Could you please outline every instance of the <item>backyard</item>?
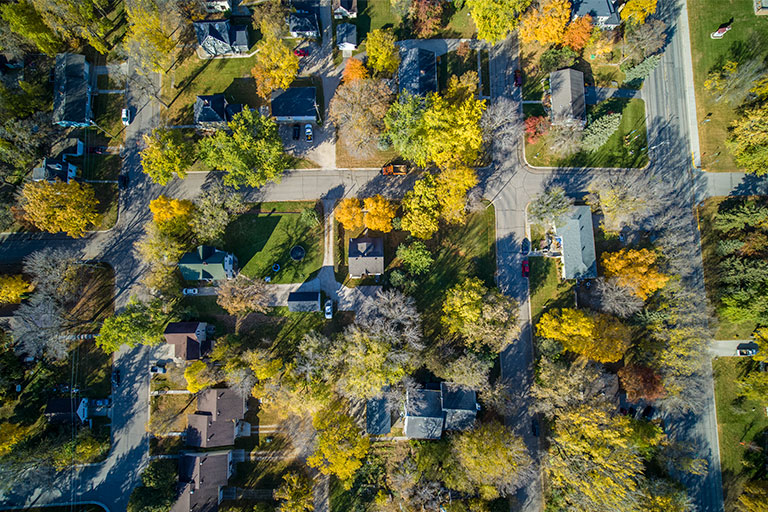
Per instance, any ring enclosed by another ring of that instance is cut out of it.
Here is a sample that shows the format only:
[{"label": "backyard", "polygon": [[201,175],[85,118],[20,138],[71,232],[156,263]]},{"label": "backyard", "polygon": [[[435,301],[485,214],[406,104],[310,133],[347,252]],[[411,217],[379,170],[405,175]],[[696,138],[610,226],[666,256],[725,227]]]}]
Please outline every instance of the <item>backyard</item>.
[{"label": "backyard", "polygon": [[152,396],[150,400],[150,416],[147,430],[152,434],[156,436],[166,435],[171,433],[184,431],[186,427],[186,414],[190,414],[194,412],[196,407],[195,395],[183,394],[180,395],[168,395]]},{"label": "backyard", "polygon": [[713,360],[713,368],[715,380],[715,394],[723,485],[727,510],[733,510],[735,501],[746,482],[759,476],[765,463],[766,433],[768,429],[768,418],[763,404],[738,397],[736,382],[750,371],[758,371],[758,364],[750,358],[720,357]]},{"label": "backyard", "polygon": [[[739,105],[729,104],[725,101],[715,102],[713,97],[703,87],[709,71],[720,67],[727,59],[743,63],[754,58],[763,61],[768,57],[768,46],[766,42],[768,35],[768,19],[764,16],[755,16],[753,8],[753,0],[687,0],[696,102],[702,169],[709,171],[736,171],[738,167],[725,144],[730,124],[736,117],[736,109]],[[732,22],[733,30],[729,31],[723,39],[714,40],[709,37],[722,24]]]},{"label": "backyard", "polygon": [[[323,227],[320,223],[312,225],[302,222],[301,210],[317,206],[312,202],[287,202],[283,203],[260,203],[248,213],[242,215],[228,226],[224,238],[224,249],[234,253],[238,259],[241,272],[248,277],[259,278],[271,277],[271,283],[299,283],[307,281],[321,268],[323,260]],[[302,246],[306,252],[304,258],[298,262],[291,259],[289,252],[296,245]],[[281,268],[276,272],[271,269],[276,263]]]},{"label": "backyard", "polygon": [[459,56],[455,50],[438,57],[437,76],[438,74],[438,87],[440,92],[444,92],[451,76],[460,76],[469,71],[477,72],[480,83],[480,87],[479,91],[482,96],[490,96],[490,75],[488,51],[483,49],[478,52],[477,50],[470,50],[466,57]]},{"label": "backyard", "polygon": [[[545,135],[532,145],[526,141],[525,150],[526,161],[532,166],[551,167],[597,167],[642,168],[648,163],[647,148],[647,137],[645,119],[645,105],[642,99],[613,99],[587,106],[587,117],[594,119],[613,112],[623,112],[619,129],[597,151],[591,152],[581,151],[569,157],[559,158],[551,153],[549,138]],[[528,115],[541,115],[534,109],[528,109]]]}]

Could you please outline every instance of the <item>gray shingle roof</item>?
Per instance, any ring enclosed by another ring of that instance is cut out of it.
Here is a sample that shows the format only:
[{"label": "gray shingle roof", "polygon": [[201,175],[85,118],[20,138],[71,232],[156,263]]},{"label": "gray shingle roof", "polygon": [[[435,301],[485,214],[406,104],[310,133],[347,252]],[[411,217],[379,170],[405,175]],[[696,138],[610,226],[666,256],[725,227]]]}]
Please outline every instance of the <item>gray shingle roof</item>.
[{"label": "gray shingle roof", "polygon": [[226,100],[224,94],[218,94],[197,96],[193,110],[195,124],[204,124],[217,123],[224,124],[230,121],[235,114],[243,110],[243,104],[229,104]]},{"label": "gray shingle roof", "polygon": [[617,11],[612,0],[574,0],[572,3],[572,13],[579,17],[589,15],[595,19],[598,17],[603,17],[607,18],[603,23],[606,25],[618,25],[620,21]]},{"label": "gray shingle roof", "polygon": [[319,34],[317,16],[313,13],[291,13],[288,20],[289,30],[292,34],[304,35],[308,37],[315,37]]},{"label": "gray shingle roof", "polygon": [[464,430],[469,428],[474,424],[477,413],[476,391],[464,387],[449,383],[441,382],[442,408],[445,413],[445,430]]},{"label": "gray shingle roof", "polygon": [[586,120],[586,107],[585,98],[584,77],[582,72],[574,69],[567,68],[562,70],[555,71],[550,74],[550,79],[552,114],[552,123],[556,125],[583,125]]},{"label": "gray shingle roof", "polygon": [[232,25],[229,20],[214,20],[212,21],[202,21],[194,22],[193,25],[197,39],[198,44],[210,55],[222,55],[246,52],[249,48],[248,32],[246,26],[238,25]]},{"label": "gray shingle roof", "polygon": [[316,87],[292,87],[274,96],[271,102],[272,115],[276,118],[286,120],[296,118],[313,119],[317,118]]},{"label": "gray shingle roof", "polygon": [[355,277],[361,277],[367,275],[381,275],[384,270],[384,261],[383,238],[377,237],[360,237],[349,240],[348,262],[349,271],[349,275]]},{"label": "gray shingle roof", "polygon": [[192,483],[195,490],[207,487],[212,487],[225,486],[228,481],[229,458],[228,457],[229,452],[218,452],[214,453],[207,453],[185,454],[180,457],[179,476],[179,481],[183,483]]},{"label": "gray shingle roof", "polygon": [[296,312],[316,312],[320,311],[320,300],[321,296],[320,292],[290,292],[288,298],[288,305],[289,311]]},{"label": "gray shingle roof", "polygon": [[216,389],[207,389],[203,391],[198,395],[197,408],[198,412],[204,412],[212,415],[213,419],[217,421],[222,420],[239,420],[244,418],[245,408],[245,400],[236,392],[229,388],[218,388]]},{"label": "gray shingle roof", "polygon": [[557,228],[557,235],[562,238],[563,263],[565,280],[577,278],[584,279],[597,277],[593,227],[591,210],[589,206],[575,206],[564,226]]},{"label": "gray shingle roof", "polygon": [[208,448],[230,446],[234,444],[235,436],[235,422],[232,420],[215,420],[212,415],[204,413],[196,412],[197,413],[187,415],[187,433],[186,442],[189,447]]},{"label": "gray shingle roof", "polygon": [[437,83],[437,77],[436,58],[435,53],[425,49],[419,48],[401,49],[401,61],[398,74],[399,84],[399,90],[408,92],[413,95],[425,95],[430,92],[437,92],[438,88]]},{"label": "gray shingle roof", "polygon": [[390,433],[391,429],[391,415],[388,402],[386,395],[378,398],[368,399],[366,406],[366,430],[369,435],[386,435]]},{"label": "gray shingle roof", "polygon": [[425,390],[409,390],[406,394],[406,414],[404,424],[404,432],[407,437],[415,439],[437,439],[441,437],[444,419],[441,404],[441,392],[438,390]]},{"label": "gray shingle roof", "polygon": [[57,54],[55,61],[54,79],[53,122],[67,126],[72,125],[90,125],[89,99],[88,64],[84,55],[67,53]]},{"label": "gray shingle roof", "polygon": [[62,159],[45,158],[40,166],[33,169],[32,177],[33,181],[53,181],[57,179],[63,182],[67,182],[68,178],[68,174],[69,164]]},{"label": "gray shingle roof", "polygon": [[177,500],[170,509],[170,512],[216,512],[218,509],[219,487],[204,487],[196,490],[192,484],[189,483],[181,485],[181,491]]},{"label": "gray shingle roof", "polygon": [[343,23],[338,25],[337,26],[337,46],[342,47],[340,46],[346,44],[350,45],[357,46],[357,28],[354,24],[348,23]]}]

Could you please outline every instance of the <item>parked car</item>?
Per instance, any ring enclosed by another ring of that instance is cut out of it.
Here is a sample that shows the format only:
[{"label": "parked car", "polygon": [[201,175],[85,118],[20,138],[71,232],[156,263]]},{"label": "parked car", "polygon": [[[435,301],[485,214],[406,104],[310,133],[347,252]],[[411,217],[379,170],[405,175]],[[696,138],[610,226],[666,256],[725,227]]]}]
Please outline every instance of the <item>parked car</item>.
[{"label": "parked car", "polygon": [[521,272],[522,270],[522,277],[527,278],[529,277],[530,270],[529,267],[529,263],[527,259],[526,259],[522,261]]},{"label": "parked car", "polygon": [[304,57],[308,56],[308,52],[307,49],[301,48],[297,48],[295,49],[294,50],[294,55],[298,57]]},{"label": "parked car", "polygon": [[539,436],[539,423],[537,419],[533,418],[531,422],[531,430],[533,435],[537,437]]},{"label": "parked car", "polygon": [[325,302],[324,309],[324,315],[326,319],[332,319],[333,313],[333,303],[331,299],[329,299]]},{"label": "parked car", "polygon": [[312,142],[313,140],[313,129],[311,124],[306,124],[305,127],[305,137],[307,142]]},{"label": "parked car", "polygon": [[103,399],[97,399],[93,400],[93,404],[98,407],[107,407],[111,406],[111,399],[109,398],[105,398]]},{"label": "parked car", "polygon": [[390,164],[382,167],[382,175],[406,175],[408,171],[407,165],[401,164]]},{"label": "parked car", "polygon": [[87,153],[92,154],[102,154],[106,153],[107,149],[108,149],[107,146],[89,146],[87,149]]},{"label": "parked car", "polygon": [[121,381],[120,370],[118,369],[114,369],[112,373],[112,381],[113,385],[118,386],[119,386]]},{"label": "parked car", "polygon": [[130,111],[128,108],[123,108],[121,114],[121,119],[122,123],[124,126],[128,126],[130,124],[131,120]]},{"label": "parked car", "polygon": [[530,252],[530,249],[531,245],[529,239],[525,238],[522,240],[521,247],[521,254],[526,255]]},{"label": "parked car", "polygon": [[300,125],[298,124],[294,124],[293,127],[293,136],[292,134],[293,140],[299,140],[300,136]]},{"label": "parked car", "polygon": [[185,288],[182,290],[182,294],[186,296],[191,295],[198,295],[199,290],[196,288]]},{"label": "parked car", "polygon": [[150,367],[150,373],[153,374],[164,374],[168,371],[167,370],[164,366],[158,365],[154,365]]},{"label": "parked car", "polygon": [[118,177],[118,188],[122,190],[127,188],[129,181],[129,177],[125,174],[120,174]]},{"label": "parked car", "polygon": [[749,357],[753,356],[757,354],[757,349],[755,348],[748,348],[744,349],[738,349],[737,352],[739,356],[749,356]]},{"label": "parked car", "polygon": [[518,87],[522,86],[522,75],[520,69],[516,69],[514,72],[514,85]]}]

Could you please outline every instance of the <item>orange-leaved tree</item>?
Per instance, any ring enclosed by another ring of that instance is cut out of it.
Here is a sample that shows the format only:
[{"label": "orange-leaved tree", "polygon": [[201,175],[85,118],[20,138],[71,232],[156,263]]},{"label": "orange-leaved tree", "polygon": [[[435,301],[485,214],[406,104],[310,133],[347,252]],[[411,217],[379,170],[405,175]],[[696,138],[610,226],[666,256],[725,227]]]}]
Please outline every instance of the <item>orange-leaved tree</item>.
[{"label": "orange-leaved tree", "polygon": [[594,28],[591,15],[586,15],[574,19],[566,28],[563,38],[563,44],[571,48],[576,51],[581,51],[588,43],[593,34]]},{"label": "orange-leaved tree", "polygon": [[364,213],[363,212],[360,200],[356,198],[347,198],[340,201],[334,212],[335,217],[342,225],[346,229],[352,231],[359,229],[363,226]]},{"label": "orange-leaved tree", "polygon": [[365,79],[369,77],[369,72],[361,60],[354,58],[349,58],[346,64],[342,76],[343,82],[351,82],[357,80]]},{"label": "orange-leaved tree", "polygon": [[392,222],[397,210],[397,206],[390,201],[380,195],[375,196],[364,199],[365,221],[365,226],[369,229],[384,232],[388,232],[392,230]]},{"label": "orange-leaved tree", "polygon": [[623,249],[616,252],[603,254],[602,265],[606,277],[616,277],[619,284],[632,289],[638,297],[645,299],[656,291],[664,287],[671,277],[658,271],[656,263],[659,255],[654,251],[647,249]]},{"label": "orange-leaved tree", "polygon": [[540,9],[534,8],[528,11],[523,17],[521,21],[521,27],[519,32],[521,40],[526,43],[537,42],[543,46],[547,46],[551,44],[558,44],[562,42],[566,26],[570,18],[571,4],[568,0],[546,0],[540,4]]}]

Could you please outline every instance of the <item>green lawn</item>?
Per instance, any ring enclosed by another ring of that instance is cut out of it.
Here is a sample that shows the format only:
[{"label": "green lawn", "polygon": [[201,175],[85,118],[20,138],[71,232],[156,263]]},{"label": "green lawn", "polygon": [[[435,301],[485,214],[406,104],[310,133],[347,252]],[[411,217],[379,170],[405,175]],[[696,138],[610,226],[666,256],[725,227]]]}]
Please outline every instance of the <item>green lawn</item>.
[{"label": "green lawn", "polygon": [[[717,295],[718,284],[717,279],[717,268],[720,258],[716,253],[717,242],[722,238],[712,225],[720,204],[728,198],[724,197],[713,197],[705,200],[698,210],[699,226],[701,234],[702,254],[704,269],[705,285],[708,298],[713,305],[717,306],[719,302]],[[720,339],[749,339],[757,324],[749,322],[739,324],[735,324],[724,318],[719,318],[715,338]]]},{"label": "green lawn", "polygon": [[437,58],[438,62],[437,70],[439,91],[443,92],[446,88],[451,76],[460,76],[467,72],[472,71],[477,72],[480,81],[481,87],[479,91],[483,96],[490,96],[490,81],[489,58],[487,50],[482,49],[478,54],[478,50],[471,50],[466,58],[459,57],[455,51],[449,52]]},{"label": "green lawn", "polygon": [[99,224],[93,229],[97,230],[106,230],[112,228],[117,221],[118,213],[118,206],[119,192],[117,184],[109,183],[90,183],[93,188],[97,199],[99,203],[96,209],[101,216]]},{"label": "green lawn", "polygon": [[620,127],[600,149],[594,152],[579,152],[567,158],[558,159],[552,155],[549,146],[548,137],[544,136],[534,144],[526,143],[526,160],[534,166],[577,167],[615,167],[640,168],[647,164],[647,139],[644,103],[641,99],[612,99],[587,107],[588,116],[596,118],[608,113],[621,111],[623,114]]},{"label": "green lawn", "polygon": [[93,99],[93,105],[94,121],[99,130],[88,130],[94,132],[93,136],[88,138],[88,144],[101,145],[118,145],[123,142],[124,128],[121,119],[121,110],[126,107],[125,98],[124,94],[96,94]]},{"label": "green lawn", "polygon": [[545,257],[529,257],[530,274],[529,278],[532,324],[535,326],[543,312],[552,308],[558,308],[575,307],[574,287],[575,281],[560,281],[559,260]]},{"label": "green lawn", "polygon": [[[742,62],[754,57],[764,60],[768,55],[768,46],[766,42],[768,34],[768,17],[755,15],[753,9],[753,0],[687,0],[692,53],[695,91],[702,166],[706,171],[733,171],[739,169],[724,143],[727,137],[729,124],[736,118],[735,105],[729,105],[725,101],[717,102],[704,89],[703,84],[709,72],[727,60]],[[709,37],[720,25],[733,20],[733,29],[720,40],[714,40]]]},{"label": "green lawn", "polygon": [[[241,270],[246,276],[260,278],[271,277],[273,283],[299,283],[307,280],[321,268],[323,257],[323,225],[308,227],[301,223],[299,213],[284,213],[263,207],[260,213],[248,213],[241,216],[229,225],[225,234],[224,250],[233,252],[238,259]],[[289,252],[294,245],[300,245],[307,251],[303,261],[295,262],[290,259]],[[295,203],[286,203],[286,207],[295,208],[295,212],[300,212],[304,205]],[[280,264],[280,270],[276,273],[271,270],[274,263]]]},{"label": "green lawn", "polygon": [[733,510],[733,503],[739,494],[744,483],[762,472],[760,468],[764,462],[764,454],[747,448],[750,442],[754,442],[764,450],[764,439],[763,434],[768,428],[768,420],[764,407],[759,403],[737,398],[735,382],[750,371],[757,371],[757,364],[749,358],[729,357],[720,357],[713,360],[713,367],[715,379],[715,393],[723,487],[725,492],[726,510]]}]

